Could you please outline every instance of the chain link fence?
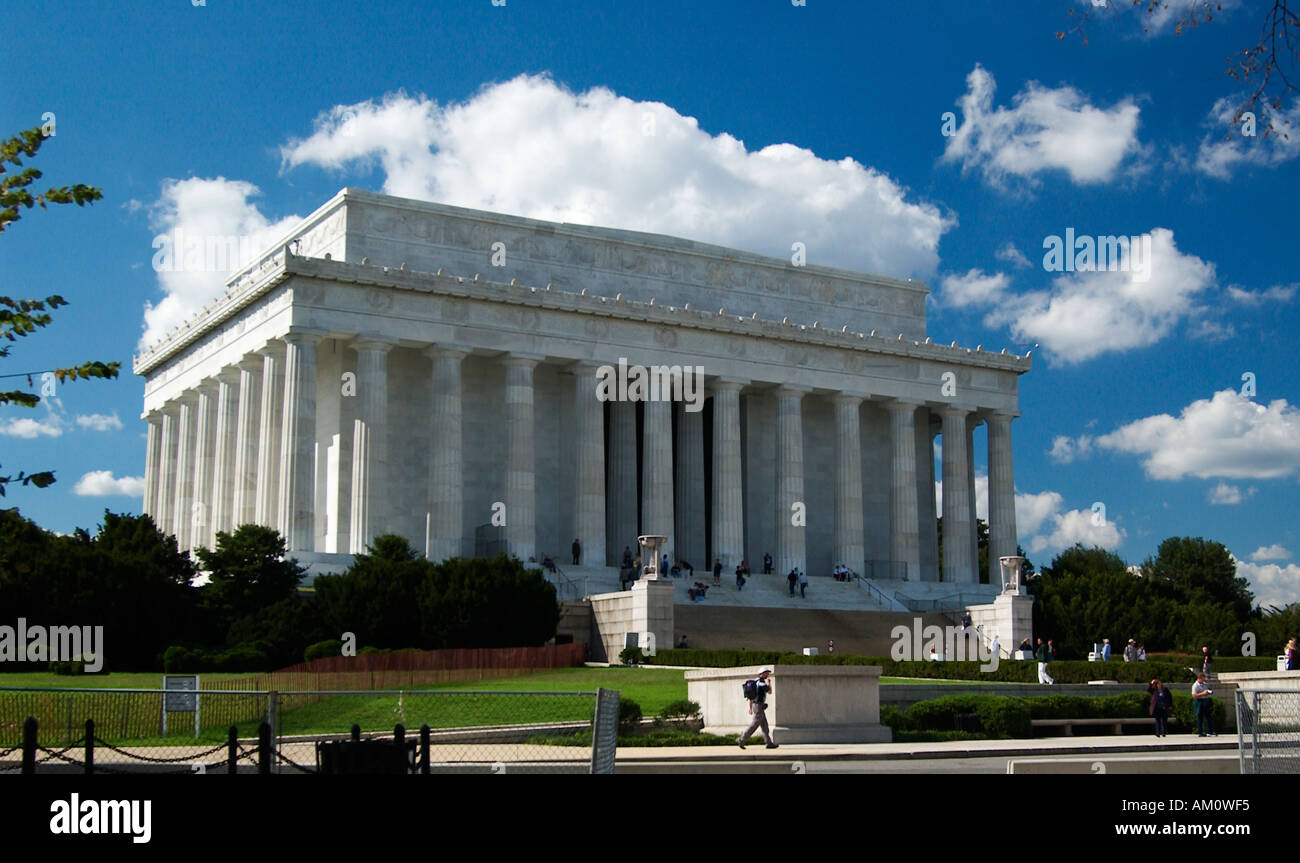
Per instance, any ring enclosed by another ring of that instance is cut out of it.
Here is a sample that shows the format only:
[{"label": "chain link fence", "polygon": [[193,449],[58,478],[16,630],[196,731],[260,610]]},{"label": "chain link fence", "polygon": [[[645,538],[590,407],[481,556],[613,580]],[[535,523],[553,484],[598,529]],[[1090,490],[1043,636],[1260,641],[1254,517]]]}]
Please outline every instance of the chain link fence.
[{"label": "chain link fence", "polygon": [[257,692],[205,690],[187,693],[186,711],[164,711],[164,690],[98,690],[0,688],[0,774],[24,772],[316,773],[321,772],[518,773],[591,772],[613,766],[618,696],[617,692],[533,692],[430,690]]},{"label": "chain link fence", "polygon": [[1300,690],[1240,690],[1236,691],[1236,704],[1241,770],[1242,774],[1300,774]]}]

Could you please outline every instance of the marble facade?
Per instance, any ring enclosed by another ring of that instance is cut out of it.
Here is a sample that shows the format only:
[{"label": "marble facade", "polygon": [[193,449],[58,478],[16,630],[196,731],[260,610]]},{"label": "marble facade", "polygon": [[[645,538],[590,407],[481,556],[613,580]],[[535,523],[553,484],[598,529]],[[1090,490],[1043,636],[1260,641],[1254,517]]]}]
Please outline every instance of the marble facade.
[{"label": "marble facade", "polygon": [[[756,572],[767,550],[781,573],[796,565],[820,576],[840,562],[877,576],[938,579],[932,442],[954,441],[942,447],[945,582],[976,583],[973,431],[987,424],[992,582],[998,584],[997,557],[1016,553],[1011,421],[1018,415],[1017,377],[1030,369],[1029,357],[934,343],[926,335],[924,284],[781,260],[665,236],[532,220],[344,189],[230,281],[225,295],[135,359],[135,372],[145,378],[146,511],[186,549],[212,545],[215,534],[251,521],[278,529],[299,556],[344,561],[380,533],[398,532],[434,559],[482,552],[489,536],[523,559],[550,553],[564,566],[574,536],[584,544],[584,564],[613,564],[639,534],[666,534],[670,556],[688,558],[702,575],[716,556],[729,572],[744,557]],[[676,365],[703,368],[707,399],[699,412],[672,401],[616,402],[597,399],[598,368],[621,361],[647,366]]]}]

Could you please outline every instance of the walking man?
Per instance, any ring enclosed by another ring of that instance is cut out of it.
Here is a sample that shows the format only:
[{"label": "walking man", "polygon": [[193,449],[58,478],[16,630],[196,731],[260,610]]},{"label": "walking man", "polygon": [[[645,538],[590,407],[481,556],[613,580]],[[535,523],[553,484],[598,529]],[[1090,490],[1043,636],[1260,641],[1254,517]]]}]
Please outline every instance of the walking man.
[{"label": "walking man", "polygon": [[580,565],[581,553],[582,549],[578,538],[575,538],[571,547],[572,555],[572,562],[574,566]]},{"label": "walking man", "polygon": [[1047,671],[1047,665],[1050,659],[1049,648],[1039,636],[1035,653],[1038,664],[1038,680],[1039,684],[1048,685],[1054,684],[1054,679],[1050,677]]},{"label": "walking man", "polygon": [[759,674],[757,679],[753,681],[752,696],[746,696],[749,701],[749,711],[753,718],[750,725],[738,741],[740,748],[744,749],[749,739],[756,730],[760,730],[765,741],[767,749],[776,749],[778,745],[772,738],[765,713],[767,707],[766,702],[767,695],[772,691],[772,685],[770,679],[771,669],[764,669]]},{"label": "walking man", "polygon": [[722,570],[722,566],[720,558],[715,558],[715,562],[713,568],[713,582],[715,586],[720,584],[720,574]]},{"label": "walking man", "polygon": [[804,570],[800,569],[798,573],[798,581],[801,598],[806,598],[806,588],[808,584],[806,573]]},{"label": "walking man", "polygon": [[798,578],[796,569],[793,569],[788,573],[787,578],[789,589],[789,595],[793,597]]}]

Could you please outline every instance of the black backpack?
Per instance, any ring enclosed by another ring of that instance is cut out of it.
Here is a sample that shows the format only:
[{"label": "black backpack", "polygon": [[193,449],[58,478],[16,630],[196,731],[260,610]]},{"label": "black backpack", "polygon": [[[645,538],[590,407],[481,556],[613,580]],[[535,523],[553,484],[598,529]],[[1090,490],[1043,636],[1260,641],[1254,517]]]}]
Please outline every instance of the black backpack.
[{"label": "black backpack", "polygon": [[756,680],[745,680],[742,685],[744,696],[747,700],[753,701],[758,698],[758,686]]}]

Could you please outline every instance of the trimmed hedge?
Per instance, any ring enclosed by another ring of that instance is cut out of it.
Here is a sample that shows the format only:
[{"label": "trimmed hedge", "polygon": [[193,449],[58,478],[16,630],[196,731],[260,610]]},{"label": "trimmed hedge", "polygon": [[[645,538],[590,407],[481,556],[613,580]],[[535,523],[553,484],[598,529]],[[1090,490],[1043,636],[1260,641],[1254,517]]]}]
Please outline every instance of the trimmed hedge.
[{"label": "trimmed hedge", "polygon": [[240,645],[224,650],[191,649],[181,646],[170,646],[164,653],[164,672],[169,673],[269,671],[273,665],[264,644],[255,643]]},{"label": "trimmed hedge", "polygon": [[[982,672],[978,661],[896,661],[891,658],[841,654],[808,656],[794,652],[683,649],[664,649],[642,660],[644,664],[721,667],[786,664],[845,665],[881,665],[883,675],[912,678],[1037,683],[1037,664],[1031,661],[1001,660],[995,670]],[[1086,683],[1092,680],[1107,679],[1125,683],[1147,683],[1155,677],[1173,683],[1194,681],[1194,676],[1186,665],[1170,662],[1125,663],[1121,662],[1098,663],[1083,661],[1057,661],[1049,664],[1049,674],[1059,683]]]},{"label": "trimmed hedge", "polygon": [[338,639],[330,639],[311,644],[305,649],[304,656],[304,661],[309,662],[318,658],[324,658],[342,655],[342,641]]},{"label": "trimmed hedge", "polygon": [[[1004,738],[1028,738],[1032,736],[1031,720],[1148,717],[1149,696],[1144,692],[1131,692],[1103,697],[1055,695],[1028,697],[1015,697],[991,695],[954,695],[921,701],[904,711],[892,705],[881,705],[881,723],[892,728],[898,741],[915,740]],[[1196,728],[1190,692],[1176,692],[1174,696],[1174,714],[1180,731],[1189,732]],[[1216,730],[1224,730],[1227,716],[1226,707],[1219,700],[1211,700],[1211,710]]]}]

